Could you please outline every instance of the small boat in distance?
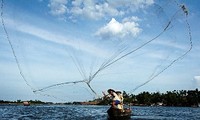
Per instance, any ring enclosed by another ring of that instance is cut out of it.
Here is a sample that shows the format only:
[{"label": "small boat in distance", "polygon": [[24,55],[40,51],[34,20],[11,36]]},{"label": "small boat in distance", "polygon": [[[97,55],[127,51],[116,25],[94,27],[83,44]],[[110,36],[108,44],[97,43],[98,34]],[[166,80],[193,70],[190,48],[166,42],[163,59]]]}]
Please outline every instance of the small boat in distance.
[{"label": "small boat in distance", "polygon": [[25,106],[30,106],[30,103],[28,101],[24,101],[23,104]]}]

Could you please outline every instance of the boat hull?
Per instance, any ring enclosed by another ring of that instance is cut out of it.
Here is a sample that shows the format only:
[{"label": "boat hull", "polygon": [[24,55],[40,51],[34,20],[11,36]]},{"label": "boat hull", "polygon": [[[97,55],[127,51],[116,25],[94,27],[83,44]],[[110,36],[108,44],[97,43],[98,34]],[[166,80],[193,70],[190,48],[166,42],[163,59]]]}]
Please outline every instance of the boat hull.
[{"label": "boat hull", "polygon": [[115,109],[111,108],[107,111],[108,115],[108,120],[129,120],[131,117],[131,110],[130,109],[126,109],[123,111],[122,111],[118,109]]}]

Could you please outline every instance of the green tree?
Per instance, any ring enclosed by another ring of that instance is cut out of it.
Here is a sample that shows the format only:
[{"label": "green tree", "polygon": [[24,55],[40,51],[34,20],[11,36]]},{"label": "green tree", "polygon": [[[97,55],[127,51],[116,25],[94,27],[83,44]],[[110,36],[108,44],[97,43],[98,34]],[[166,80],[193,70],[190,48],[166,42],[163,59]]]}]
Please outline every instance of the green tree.
[{"label": "green tree", "polygon": [[143,92],[139,94],[136,96],[136,97],[138,101],[138,104],[150,105],[152,103],[150,102],[151,94],[148,92]]}]

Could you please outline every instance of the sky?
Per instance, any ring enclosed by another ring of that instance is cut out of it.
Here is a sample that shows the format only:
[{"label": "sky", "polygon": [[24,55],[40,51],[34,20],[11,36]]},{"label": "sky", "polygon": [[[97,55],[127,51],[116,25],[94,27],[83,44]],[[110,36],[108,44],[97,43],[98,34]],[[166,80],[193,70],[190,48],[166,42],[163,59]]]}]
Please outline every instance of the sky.
[{"label": "sky", "polygon": [[5,100],[37,100],[58,102],[81,101],[85,101],[102,96],[102,92],[110,88],[117,90],[124,91],[130,94],[137,94],[144,91],[155,92],[163,92],[177,90],[189,90],[200,89],[200,56],[199,27],[200,13],[199,0],[179,0],[181,1],[169,0],[164,1],[158,0],[61,0],[5,0],[1,1],[1,18],[0,41],[0,99]]}]

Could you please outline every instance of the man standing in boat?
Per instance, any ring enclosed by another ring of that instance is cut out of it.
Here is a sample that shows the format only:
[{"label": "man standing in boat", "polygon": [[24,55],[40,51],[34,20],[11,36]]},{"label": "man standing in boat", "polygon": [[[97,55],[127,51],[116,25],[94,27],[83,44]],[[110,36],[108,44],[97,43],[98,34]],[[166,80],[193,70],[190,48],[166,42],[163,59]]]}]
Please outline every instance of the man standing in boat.
[{"label": "man standing in boat", "polygon": [[117,119],[121,120],[128,119],[131,117],[131,112],[130,108],[126,109],[128,108],[124,109],[123,106],[123,94],[122,96],[121,92],[113,90],[114,89],[108,89],[108,91],[106,91],[110,94],[106,95],[103,91],[104,97],[105,98],[110,97],[112,101],[111,103],[111,107],[109,108],[107,112],[109,116],[109,119]]},{"label": "man standing in boat", "polygon": [[116,93],[120,99],[120,104],[123,112],[123,99],[124,99],[121,91],[116,91]]},{"label": "man standing in boat", "polygon": [[117,94],[113,89],[108,89],[108,93],[111,95],[112,99],[112,103],[111,104],[113,108],[118,109],[122,109],[121,104],[121,100],[119,96]]},{"label": "man standing in boat", "polygon": [[121,103],[122,105],[123,101],[123,96],[119,94],[121,94],[121,92],[120,91],[116,91],[112,89],[108,89],[107,92],[110,94],[106,95],[103,91],[104,97],[105,98],[109,97],[112,101],[111,103],[111,107],[117,109],[122,109]]},{"label": "man standing in boat", "polygon": [[107,91],[111,97],[112,99],[111,106],[109,110],[107,111],[109,115],[113,116],[111,115],[113,115],[115,111],[119,111],[117,112],[123,111],[122,108],[121,104],[121,100],[117,94],[113,89],[108,89],[108,91]]}]

